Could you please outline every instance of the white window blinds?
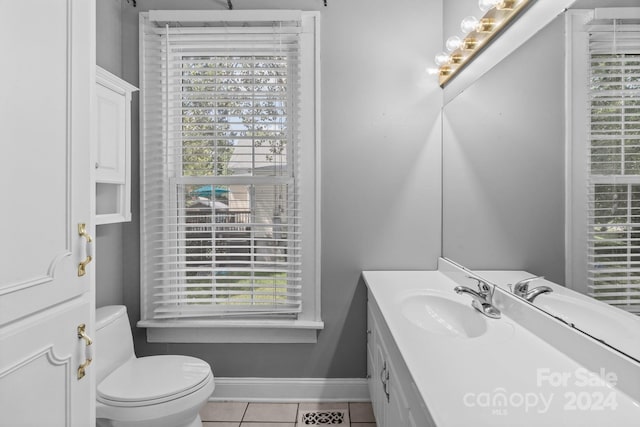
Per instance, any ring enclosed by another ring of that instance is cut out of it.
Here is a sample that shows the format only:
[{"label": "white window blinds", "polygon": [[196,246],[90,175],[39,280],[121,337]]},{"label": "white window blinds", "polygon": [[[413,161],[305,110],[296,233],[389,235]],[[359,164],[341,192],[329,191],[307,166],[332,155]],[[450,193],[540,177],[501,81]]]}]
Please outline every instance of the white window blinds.
[{"label": "white window blinds", "polygon": [[589,35],[590,87],[589,94],[590,128],[588,245],[588,279],[591,296],[630,312],[640,313],[640,20],[604,19],[592,21],[588,27]]},{"label": "white window blinds", "polygon": [[147,318],[164,319],[240,316],[296,317],[302,310],[301,272],[301,212],[298,176],[299,140],[300,45],[301,21],[296,19],[281,21],[213,21],[202,23],[158,22],[145,18],[141,29],[142,179],[142,258],[143,302],[148,308]]}]

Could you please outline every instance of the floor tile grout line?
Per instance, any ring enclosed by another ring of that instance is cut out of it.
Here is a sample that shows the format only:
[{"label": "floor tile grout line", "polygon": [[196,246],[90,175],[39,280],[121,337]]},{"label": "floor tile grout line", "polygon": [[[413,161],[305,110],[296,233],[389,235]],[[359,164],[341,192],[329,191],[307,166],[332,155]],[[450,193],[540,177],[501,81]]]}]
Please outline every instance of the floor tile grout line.
[{"label": "floor tile grout line", "polygon": [[298,427],[298,420],[300,417],[300,402],[298,402],[298,404],[296,407],[296,418],[293,422],[293,425],[296,427]]},{"label": "floor tile grout line", "polygon": [[244,419],[245,416],[248,410],[248,409],[250,402],[246,402],[246,405],[244,410],[240,421],[240,426],[243,423]]}]

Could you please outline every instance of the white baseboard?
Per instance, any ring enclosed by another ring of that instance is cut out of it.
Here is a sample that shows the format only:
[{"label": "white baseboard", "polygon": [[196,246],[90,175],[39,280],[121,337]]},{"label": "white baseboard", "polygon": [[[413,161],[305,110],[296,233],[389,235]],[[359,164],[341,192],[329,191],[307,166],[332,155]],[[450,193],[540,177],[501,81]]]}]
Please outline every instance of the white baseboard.
[{"label": "white baseboard", "polygon": [[353,378],[336,379],[332,378],[249,378],[215,377],[215,389],[209,401],[235,401],[268,402],[366,402],[370,401],[367,379]]}]

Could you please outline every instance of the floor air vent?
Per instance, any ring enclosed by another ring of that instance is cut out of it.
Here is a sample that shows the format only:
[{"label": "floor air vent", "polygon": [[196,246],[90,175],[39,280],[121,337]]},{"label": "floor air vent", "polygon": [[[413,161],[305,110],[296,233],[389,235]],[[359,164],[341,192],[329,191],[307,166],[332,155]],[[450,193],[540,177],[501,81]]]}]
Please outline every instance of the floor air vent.
[{"label": "floor air vent", "polygon": [[309,426],[341,425],[347,426],[350,424],[347,410],[343,410],[339,409],[335,410],[327,409],[329,410],[300,411],[298,424],[302,426],[308,425]]}]

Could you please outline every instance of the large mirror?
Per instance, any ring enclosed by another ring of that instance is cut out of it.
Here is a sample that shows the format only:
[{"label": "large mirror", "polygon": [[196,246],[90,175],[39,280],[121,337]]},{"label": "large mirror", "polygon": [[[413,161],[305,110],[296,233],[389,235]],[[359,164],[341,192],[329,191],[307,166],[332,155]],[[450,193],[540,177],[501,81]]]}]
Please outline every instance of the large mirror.
[{"label": "large mirror", "polygon": [[[571,261],[566,255],[566,247],[568,151],[566,141],[567,107],[565,101],[565,33],[567,26],[563,12],[487,72],[478,76],[459,93],[445,102],[443,112],[443,256],[473,270],[522,270],[583,293],[587,286],[567,279],[567,267]],[[640,361],[640,346],[624,337],[601,336],[606,333],[576,321],[575,327]],[[577,0],[571,9],[590,9],[600,7],[638,7],[638,0]],[[640,342],[640,318],[603,304],[605,315],[611,310],[636,337],[635,341]],[[457,21],[447,13],[460,13],[460,5],[445,7],[445,28]],[[551,315],[561,315],[555,305],[539,305]],[[470,0],[460,0],[448,3],[474,5]]]}]

